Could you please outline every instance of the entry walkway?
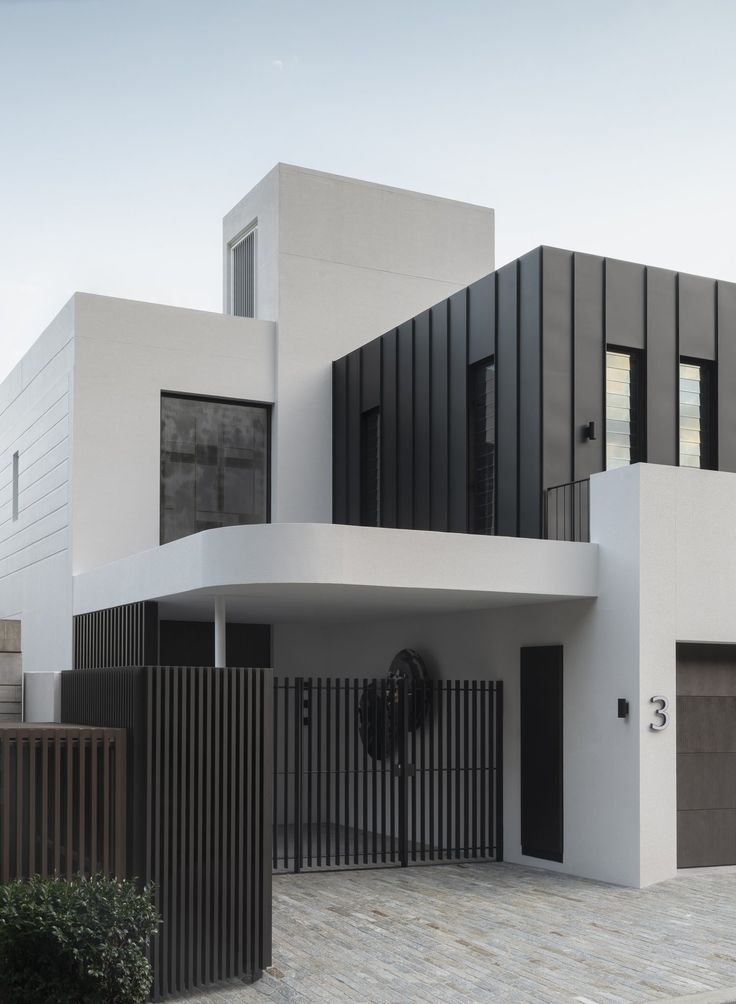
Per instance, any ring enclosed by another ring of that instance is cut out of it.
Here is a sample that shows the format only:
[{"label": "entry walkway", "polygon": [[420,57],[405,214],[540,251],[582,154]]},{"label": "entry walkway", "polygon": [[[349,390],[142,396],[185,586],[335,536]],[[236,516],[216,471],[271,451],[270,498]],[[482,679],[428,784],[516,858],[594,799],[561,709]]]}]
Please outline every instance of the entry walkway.
[{"label": "entry walkway", "polygon": [[736,1001],[736,873],[692,872],[642,892],[505,864],[467,864],[375,871],[289,875],[274,877],[274,966],[257,985],[224,989],[188,1000],[192,1004],[243,1004],[253,1002],[368,1002],[372,1004],[416,1002],[495,1002],[502,1004],[541,1004],[563,1002],[598,1004],[666,1000],[734,988],[733,995],[712,995],[713,1000]]}]

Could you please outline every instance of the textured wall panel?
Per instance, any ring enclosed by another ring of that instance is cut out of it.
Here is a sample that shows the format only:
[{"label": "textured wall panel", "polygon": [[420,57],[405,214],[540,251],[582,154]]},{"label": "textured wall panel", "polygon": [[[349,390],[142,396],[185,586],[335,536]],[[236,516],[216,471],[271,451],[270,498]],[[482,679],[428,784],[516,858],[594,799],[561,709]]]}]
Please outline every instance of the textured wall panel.
[{"label": "textured wall panel", "polygon": [[413,526],[417,529],[430,529],[430,482],[431,460],[430,439],[431,415],[430,314],[428,310],[416,318],[414,326],[414,414],[413,418],[414,438],[414,517]]},{"label": "textured wall panel", "polygon": [[360,525],[360,455],[361,407],[361,352],[353,352],[348,356],[347,387],[347,523],[355,525]]},{"label": "textured wall panel", "polygon": [[431,496],[431,530],[448,530],[448,329],[447,325],[448,305],[445,301],[431,309],[431,417],[430,436],[432,460],[430,474]]},{"label": "textured wall panel", "polygon": [[342,524],[347,523],[347,368],[348,361],[346,356],[333,363],[333,379],[332,383],[333,407],[333,522]]},{"label": "textured wall panel", "polygon": [[397,331],[392,331],[383,336],[382,361],[381,365],[382,377],[381,402],[381,525],[387,527],[396,527],[398,523],[398,496],[397,473],[398,443],[397,384]]},{"label": "textured wall panel", "polygon": [[518,312],[517,283],[518,263],[514,262],[498,270],[496,351],[497,409],[496,433],[497,439],[497,534],[503,536],[516,536],[518,532],[518,424],[517,417],[518,395]]},{"label": "textured wall panel", "polygon": [[[574,313],[573,368],[574,377],[573,464],[573,481],[585,478],[604,469],[605,443],[604,369],[605,363],[605,341],[603,329],[603,259],[597,256],[575,253],[574,258]],[[597,440],[590,441],[584,431],[590,421],[595,422]]]},{"label": "textured wall panel", "polygon": [[678,456],[678,380],[679,366],[677,340],[677,301],[676,274],[662,269],[647,268],[647,319],[646,386],[647,407],[646,422],[647,462],[676,465]]},{"label": "textured wall panel", "polygon": [[375,339],[360,349],[361,361],[361,411],[364,412],[380,406],[381,374],[380,370],[381,356],[381,339]]},{"label": "textured wall panel", "polygon": [[719,470],[736,472],[736,283],[718,281],[717,315],[718,333],[717,405],[718,411],[718,431],[717,442]]},{"label": "textured wall panel", "polygon": [[572,376],[573,372],[572,335],[572,280],[572,253],[544,247],[542,273],[542,384],[543,388],[542,413],[544,422],[542,487],[546,489],[572,481]]},{"label": "textured wall panel", "polygon": [[449,530],[456,532],[465,532],[468,523],[467,502],[467,437],[468,433],[467,406],[467,295],[465,289],[449,299],[450,312],[449,433]]},{"label": "textured wall panel", "polygon": [[542,407],[541,296],[542,250],[539,249],[520,259],[519,330],[519,391],[521,406],[519,410],[519,534],[526,537],[540,537],[542,533],[542,505],[541,482],[542,460]]},{"label": "textured wall panel", "polygon": [[609,258],[605,260],[605,301],[606,341],[608,345],[626,348],[645,349],[646,313],[645,290],[645,268],[641,265]]},{"label": "textured wall panel", "polygon": [[681,356],[711,361],[716,359],[716,284],[714,280],[683,273],[679,273],[679,351]]},{"label": "textured wall panel", "polygon": [[468,364],[471,365],[493,355],[495,351],[495,275],[491,274],[482,278],[468,287]]},{"label": "textured wall panel", "polygon": [[413,322],[409,321],[401,325],[398,330],[398,519],[397,526],[411,528],[413,524],[414,480],[414,361]]}]

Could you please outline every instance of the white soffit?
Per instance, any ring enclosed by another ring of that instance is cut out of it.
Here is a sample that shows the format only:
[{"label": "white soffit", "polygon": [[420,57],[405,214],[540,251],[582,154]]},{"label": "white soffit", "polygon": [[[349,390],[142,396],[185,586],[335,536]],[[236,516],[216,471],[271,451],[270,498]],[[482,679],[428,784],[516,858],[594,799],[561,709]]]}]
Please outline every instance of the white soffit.
[{"label": "white soffit", "polygon": [[215,593],[229,597],[228,614],[233,620],[271,622],[305,619],[352,619],[392,614],[465,610],[596,597],[598,548],[592,544],[322,524],[269,524],[232,527],[205,531],[74,576],[74,614],[142,600],[159,600],[165,616],[209,618]]}]

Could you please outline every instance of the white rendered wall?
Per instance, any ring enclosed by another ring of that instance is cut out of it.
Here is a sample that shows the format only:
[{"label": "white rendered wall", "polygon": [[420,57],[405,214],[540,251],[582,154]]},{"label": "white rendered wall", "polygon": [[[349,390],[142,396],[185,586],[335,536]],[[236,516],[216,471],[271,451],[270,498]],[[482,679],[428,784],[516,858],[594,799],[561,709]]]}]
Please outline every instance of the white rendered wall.
[{"label": "white rendered wall", "polygon": [[192,310],[77,293],[75,379],[73,513],[73,566],[76,573],[158,546],[160,537],[160,399],[163,390],[269,403],[274,401],[274,326],[269,323]]},{"label": "white rendered wall", "polygon": [[[393,655],[404,646],[418,649],[438,677],[504,680],[504,736],[505,858],[631,886],[644,886],[673,877],[677,871],[676,818],[676,642],[736,643],[736,520],[736,475],[649,465],[637,465],[594,476],[591,483],[591,539],[598,544],[599,586],[597,599],[480,612],[333,624],[274,626],[274,666],[281,675],[384,676]],[[560,864],[525,858],[520,853],[519,810],[519,650],[523,645],[560,644],[564,646],[564,861]],[[655,694],[669,698],[672,725],[664,732],[653,732]],[[630,700],[629,720],[617,719],[617,698]]]},{"label": "white rendered wall", "polygon": [[494,266],[494,215],[490,209],[280,164],[224,218],[225,307],[227,311],[227,246],[257,218],[258,224],[257,315],[278,322],[277,401],[273,434],[274,468],[272,519],[281,522],[330,522],[332,517],[331,398],[331,362],[493,270]]},{"label": "white rendered wall", "polygon": [[[70,660],[72,640],[72,603],[70,537],[70,493],[71,421],[74,353],[73,336],[75,311],[73,300],[68,303],[0,386],[0,618],[22,620],[23,662],[25,672],[54,669]],[[12,519],[12,458],[15,451],[19,452],[18,520]]]}]

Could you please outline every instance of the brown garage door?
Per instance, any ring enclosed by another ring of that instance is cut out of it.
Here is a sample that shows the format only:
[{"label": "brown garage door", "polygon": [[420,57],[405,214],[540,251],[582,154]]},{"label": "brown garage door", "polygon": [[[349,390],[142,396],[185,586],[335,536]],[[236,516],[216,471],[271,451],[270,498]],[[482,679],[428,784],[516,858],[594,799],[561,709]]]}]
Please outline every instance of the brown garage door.
[{"label": "brown garage door", "polygon": [[678,810],[678,867],[689,867],[736,864],[736,646],[678,645],[677,692],[677,788]]}]

